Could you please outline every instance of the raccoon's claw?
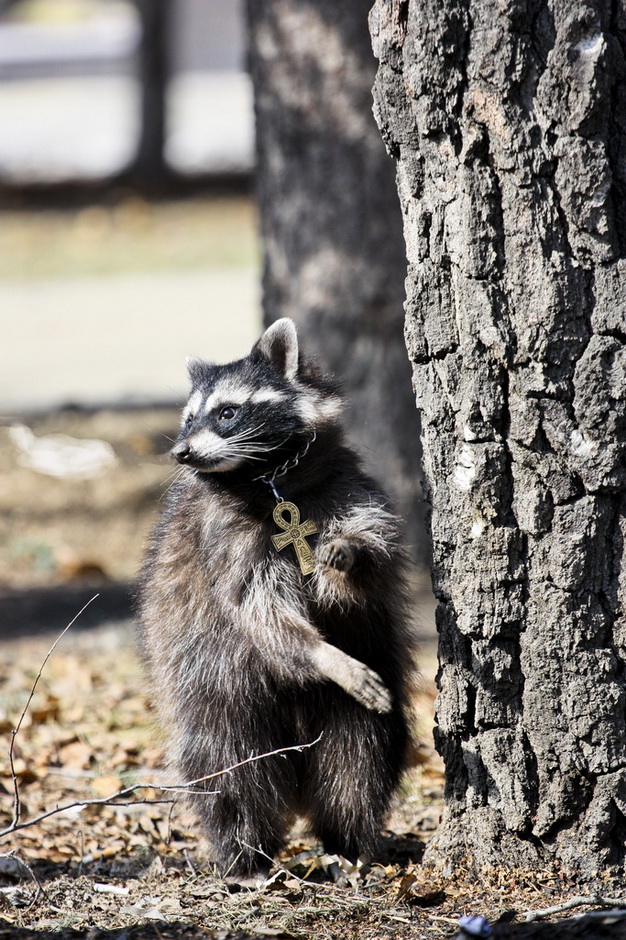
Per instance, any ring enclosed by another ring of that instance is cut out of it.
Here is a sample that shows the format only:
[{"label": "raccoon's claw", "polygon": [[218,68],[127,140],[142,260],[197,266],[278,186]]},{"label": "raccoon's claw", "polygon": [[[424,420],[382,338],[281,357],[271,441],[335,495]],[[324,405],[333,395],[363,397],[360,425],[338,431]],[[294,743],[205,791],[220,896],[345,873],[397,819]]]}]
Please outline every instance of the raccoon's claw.
[{"label": "raccoon's claw", "polygon": [[345,572],[349,571],[353,567],[355,560],[355,551],[352,545],[346,539],[335,539],[334,541],[322,546],[318,551],[318,558],[321,564],[333,568],[338,571]]}]

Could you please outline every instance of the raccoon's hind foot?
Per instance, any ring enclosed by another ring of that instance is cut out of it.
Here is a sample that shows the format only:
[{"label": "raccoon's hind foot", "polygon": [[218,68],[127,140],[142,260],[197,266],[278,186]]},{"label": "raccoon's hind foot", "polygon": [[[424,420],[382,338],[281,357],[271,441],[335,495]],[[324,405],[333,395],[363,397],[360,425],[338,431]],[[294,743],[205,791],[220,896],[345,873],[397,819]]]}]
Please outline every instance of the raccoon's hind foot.
[{"label": "raccoon's hind foot", "polygon": [[354,565],[356,558],[356,552],[354,546],[346,539],[338,538],[320,548],[317,553],[319,561],[324,565],[341,572],[348,572]]}]

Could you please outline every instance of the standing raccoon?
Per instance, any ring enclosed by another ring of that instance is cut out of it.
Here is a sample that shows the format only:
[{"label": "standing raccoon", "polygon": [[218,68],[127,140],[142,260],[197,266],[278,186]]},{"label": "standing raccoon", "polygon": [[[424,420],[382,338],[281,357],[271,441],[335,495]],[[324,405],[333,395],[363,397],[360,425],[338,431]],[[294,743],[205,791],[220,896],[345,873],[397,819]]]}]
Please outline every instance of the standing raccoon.
[{"label": "standing raccoon", "polygon": [[345,445],[338,421],[342,405],[336,385],[300,357],[294,322],[284,318],[274,323],[243,360],[221,366],[193,359],[188,364],[193,387],[172,454],[184,469],[170,496],[147,557],[140,588],[140,648],[151,678],[153,697],[169,733],[171,762],[184,780],[196,780],[260,754],[316,742],[313,746],[253,761],[196,788],[191,798],[223,874],[251,883],[264,878],[295,814],[305,816],[327,852],[354,860],[375,850],[382,822],[402,770],[408,739],[406,713],[407,679],[412,666],[406,614],[404,560],[395,520],[380,489],[361,469],[356,454]]}]

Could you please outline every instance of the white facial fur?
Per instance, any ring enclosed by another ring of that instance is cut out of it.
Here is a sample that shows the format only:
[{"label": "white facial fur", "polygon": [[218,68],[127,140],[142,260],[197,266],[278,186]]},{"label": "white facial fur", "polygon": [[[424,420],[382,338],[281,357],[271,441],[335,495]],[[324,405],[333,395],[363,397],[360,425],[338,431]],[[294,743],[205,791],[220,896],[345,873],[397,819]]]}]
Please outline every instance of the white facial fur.
[{"label": "white facial fur", "polygon": [[184,424],[189,417],[196,414],[201,405],[203,396],[199,390],[195,390],[190,397],[182,413],[182,423]]},{"label": "white facial fur", "polygon": [[296,402],[296,407],[301,419],[312,427],[316,425],[320,419],[331,420],[335,420],[340,416],[342,409],[342,402],[338,397],[334,396],[327,397],[307,389],[307,395]]},{"label": "white facial fur", "polygon": [[[193,391],[183,412],[182,419],[183,427],[188,419],[199,414],[210,415],[229,405],[237,407],[248,403],[252,405],[273,404],[286,404],[295,409],[306,426],[313,428],[319,427],[320,422],[332,421],[339,417],[342,409],[341,399],[333,395],[328,396],[299,383],[295,374],[290,380],[294,392],[281,391],[271,388],[255,389],[239,380],[236,375],[223,377],[207,395],[199,389]],[[203,428],[192,433],[188,439],[197,456],[209,464],[208,472],[222,472],[237,468],[249,459],[259,459],[258,446],[254,441],[255,435],[250,432],[222,437],[217,431]],[[290,320],[275,328],[274,332],[290,334],[296,330]],[[297,363],[297,345],[294,361],[289,363],[287,371]]]},{"label": "white facial fur", "polygon": [[238,453],[238,448],[232,439],[227,439],[208,429],[202,429],[190,436],[190,442],[196,455],[200,458],[210,462],[209,472],[224,472],[236,469],[246,460],[245,455]]},{"label": "white facial fur", "polygon": [[201,409],[206,416],[213,411],[227,405],[240,406],[248,402],[252,404],[270,403],[278,403],[287,401],[287,395],[283,392],[271,388],[254,390],[252,388],[240,385],[235,382],[224,381],[208,395],[203,405],[203,394],[199,389],[192,393],[182,414],[183,425],[190,416],[196,416]]},{"label": "white facial fur", "polygon": [[[222,437],[218,432],[207,428],[202,428],[193,432],[188,438],[196,456],[209,464],[206,472],[223,472],[235,469],[246,461],[258,459],[258,446],[255,442],[253,431],[257,429],[248,430]],[[285,402],[288,397],[285,393],[271,388],[255,390],[249,386],[240,384],[235,377],[225,379],[205,397],[201,391],[197,390],[192,393],[182,416],[183,426],[189,417],[202,413],[206,415],[217,412],[226,405],[239,406],[246,404],[278,403]]]},{"label": "white facial fur", "polygon": [[204,413],[208,415],[215,409],[228,405],[240,406],[251,399],[252,393],[251,389],[239,385],[235,386],[230,383],[225,382],[215,390],[209,394],[204,405]]}]

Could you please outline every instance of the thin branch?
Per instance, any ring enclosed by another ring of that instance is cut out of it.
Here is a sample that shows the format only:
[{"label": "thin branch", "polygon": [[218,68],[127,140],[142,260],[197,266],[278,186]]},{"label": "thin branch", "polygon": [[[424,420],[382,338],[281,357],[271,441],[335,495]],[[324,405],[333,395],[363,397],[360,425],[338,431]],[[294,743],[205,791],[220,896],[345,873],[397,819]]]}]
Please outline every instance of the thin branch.
[{"label": "thin branch", "polygon": [[189,852],[187,848],[184,848],[182,853],[186,864],[190,872],[192,877],[197,877],[198,873],[197,869],[196,869]]},{"label": "thin branch", "polygon": [[530,911],[523,915],[523,921],[528,923],[584,905],[588,905],[612,908],[626,908],[626,899],[607,898],[597,895],[589,896],[576,896],[560,904],[540,910]]},{"label": "thin branch", "polygon": [[[203,782],[220,777],[250,763],[255,762],[264,758],[285,754],[293,751],[300,752],[317,744],[323,736],[323,731],[318,737],[311,742],[305,744],[289,746],[280,748],[258,755],[253,755],[234,764],[226,768],[193,780],[181,785],[183,789],[195,786]],[[173,787],[154,785],[156,789],[160,789],[164,791],[177,789],[177,787]],[[142,786],[149,786],[149,784],[145,784]],[[198,791],[202,793],[206,791]]]},{"label": "thin branch", "polygon": [[273,756],[284,754],[291,751],[301,751],[315,745],[320,740],[321,736],[309,743],[282,748],[258,755],[254,755],[239,762],[227,768],[185,783],[170,785],[147,782],[126,787],[107,797],[79,800],[58,806],[24,822],[14,822],[0,833],[1,838],[38,823],[54,815],[80,807],[100,805],[121,806],[129,806],[139,804],[167,804],[173,801],[168,799],[158,800],[147,799],[133,800],[125,799],[141,789],[155,789],[166,793],[171,792],[197,792],[203,795],[211,795],[212,791],[201,790],[193,791],[189,789],[203,782],[222,776],[248,764]]},{"label": "thin branch", "polygon": [[14,758],[15,739],[20,730],[46,664],[60,641],[86,609],[100,594],[96,594],[89,600],[60,633],[47,653],[31,688],[29,696],[18,721],[16,728],[11,731],[11,740],[8,754],[14,793],[12,826],[8,828],[12,831],[18,827],[21,815],[21,803],[17,775],[15,771]]},{"label": "thin branch", "polygon": [[51,901],[37,876],[31,866],[17,853],[13,850],[0,854],[0,858],[9,858],[15,860],[18,866],[18,872],[20,867],[26,871],[34,883],[36,888],[35,894],[28,905],[26,910],[30,910],[38,900],[40,896],[44,897],[52,909],[56,911],[60,911]]}]

